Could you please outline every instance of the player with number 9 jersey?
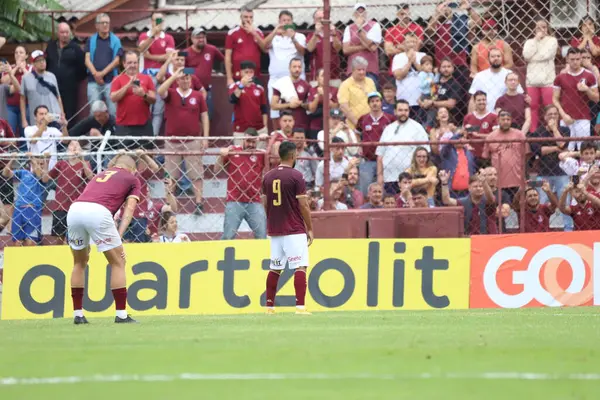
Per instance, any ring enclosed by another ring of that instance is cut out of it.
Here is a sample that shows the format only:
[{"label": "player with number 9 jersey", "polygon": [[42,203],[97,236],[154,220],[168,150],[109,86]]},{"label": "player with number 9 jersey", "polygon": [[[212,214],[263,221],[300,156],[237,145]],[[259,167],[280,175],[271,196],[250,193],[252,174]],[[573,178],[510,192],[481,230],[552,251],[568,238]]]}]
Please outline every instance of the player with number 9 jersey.
[{"label": "player with number 9 jersey", "polygon": [[280,165],[270,171],[264,176],[262,184],[263,204],[265,208],[267,217],[267,227],[271,248],[271,262],[266,284],[267,313],[274,313],[275,299],[278,280],[281,272],[287,264],[294,271],[294,284],[296,295],[297,314],[309,314],[305,308],[306,280],[306,270],[308,266],[308,247],[313,241],[312,225],[308,200],[306,193],[306,186],[301,172],[293,168],[298,154],[295,144],[291,142],[283,142],[279,148]]}]

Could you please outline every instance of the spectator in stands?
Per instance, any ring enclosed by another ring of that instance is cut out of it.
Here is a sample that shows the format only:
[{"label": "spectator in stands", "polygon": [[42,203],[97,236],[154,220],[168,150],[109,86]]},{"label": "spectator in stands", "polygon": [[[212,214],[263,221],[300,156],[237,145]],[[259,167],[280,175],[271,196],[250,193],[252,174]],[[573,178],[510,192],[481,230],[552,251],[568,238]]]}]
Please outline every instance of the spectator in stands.
[{"label": "spectator in stands", "polygon": [[407,33],[405,39],[404,44],[406,51],[398,54],[393,58],[392,68],[393,74],[396,80],[396,86],[397,90],[396,97],[397,100],[403,99],[409,102],[411,109],[411,117],[416,118],[418,111],[418,101],[421,96],[419,72],[422,69],[421,62],[426,55],[425,53],[417,51],[419,42],[417,37],[412,33]]},{"label": "spectator in stands", "polygon": [[[349,161],[344,155],[344,147],[331,147],[330,150],[331,154],[330,171],[330,180],[341,180],[343,174],[352,167],[356,167],[360,162],[358,158],[354,158]],[[321,188],[324,183],[324,159],[318,164],[315,182],[317,188]],[[344,140],[338,137],[334,137],[330,140],[332,144],[339,144],[344,143]]]},{"label": "spectator in stands", "polygon": [[[14,187],[12,181],[6,178],[0,173],[0,202],[3,204],[0,207],[0,227],[4,228],[8,221],[4,221],[4,217],[7,216],[10,220],[10,215],[12,215],[12,209],[14,202]],[[5,142],[1,140],[4,138],[14,138],[15,136],[9,123],[8,120],[0,119],[0,154],[10,152],[15,149],[17,145],[13,142]],[[0,159],[0,167],[3,169],[6,164],[6,160]]]},{"label": "spectator in stands", "polygon": [[67,213],[71,205],[82,193],[88,181],[94,177],[94,174],[89,163],[83,159],[82,153],[82,149],[78,141],[73,140],[69,144],[67,150],[67,158],[59,161],[56,164],[49,172],[49,177],[56,181],[56,192],[55,197],[56,205],[52,213],[52,226],[51,235],[60,238],[63,244],[66,244],[67,225]]},{"label": "spectator in stands", "polygon": [[424,188],[427,193],[426,199],[432,207],[434,202],[435,191],[438,183],[437,174],[438,171],[436,166],[432,162],[429,152],[424,146],[418,146],[413,153],[410,167],[406,171],[413,176],[411,187],[414,188]]},{"label": "spectator in stands", "polygon": [[[169,53],[166,61],[162,65],[159,71],[156,76],[156,80],[160,85],[176,71],[180,69],[185,67],[186,58],[185,57],[186,51],[174,51]],[[199,78],[194,74],[192,77],[192,89],[201,92],[204,98],[206,99],[207,93],[203,86],[203,85]],[[177,86],[177,81],[175,83]]]},{"label": "spectator in stands", "polygon": [[[386,114],[383,110],[382,97],[379,92],[372,92],[368,94],[368,103],[370,112],[360,117],[357,124],[356,129],[361,136],[361,142],[378,142],[385,128],[390,124],[394,122],[394,118],[390,114]],[[377,157],[376,153],[377,147],[372,145],[362,147],[362,158],[360,168],[360,190],[365,195],[367,194],[368,186],[376,180],[377,176]],[[395,91],[394,93],[394,104],[395,102]]]},{"label": "spectator in stands", "polygon": [[[184,69],[179,69],[158,88],[158,95],[164,99],[165,104],[166,128],[165,132],[167,137],[183,136],[196,138],[209,136],[210,125],[207,106],[201,93],[191,88],[191,75],[183,73]],[[165,159],[165,170],[170,177],[177,181],[181,175],[180,163],[185,162],[187,177],[192,183],[194,189],[196,209],[196,215],[203,215],[203,175],[204,171],[201,156],[197,154],[182,156],[176,154],[180,152],[198,152],[208,147],[207,140],[196,140],[182,141],[166,140],[165,145],[165,150],[170,153]],[[171,87],[177,79],[178,88]]]},{"label": "spectator in stands", "polygon": [[377,87],[379,87],[379,63],[378,48],[382,41],[382,29],[378,22],[368,18],[366,3],[356,3],[354,7],[353,19],[353,23],[346,26],[343,37],[343,53],[348,57],[347,64],[347,75],[354,74],[354,60],[360,57],[366,61],[366,75],[371,78]]},{"label": "spectator in stands", "polygon": [[420,98],[418,102],[419,108],[427,113],[424,123],[427,128],[433,127],[435,123],[437,112],[440,108],[445,108],[450,112],[458,112],[460,121],[462,118],[460,117],[464,104],[459,104],[463,96],[463,91],[459,83],[454,77],[454,65],[450,59],[446,58],[439,63],[439,81],[436,85],[436,93],[434,98]]},{"label": "spectator in stands", "polygon": [[[364,199],[363,194],[357,187],[359,183],[359,171],[357,167],[349,167],[347,174],[347,185],[345,185],[343,192],[343,201],[348,207],[350,209],[360,208],[364,203]],[[342,179],[345,177],[342,175]]]},{"label": "spectator in stands", "polygon": [[[318,75],[323,68],[323,56],[324,51],[323,40],[324,30],[322,21],[324,17],[323,9],[317,9],[313,15],[314,27],[314,31],[309,34],[307,38],[307,47],[308,52],[312,53],[310,59],[310,81],[312,86],[320,80]],[[340,52],[342,49],[342,33],[336,29],[334,24],[330,24],[330,62],[329,66],[330,70],[330,80],[327,84],[338,88],[341,83],[341,61]]]},{"label": "spectator in stands", "polygon": [[[559,165],[562,173],[564,173],[568,176],[573,176],[585,174],[587,176],[592,167],[596,164],[597,146],[594,142],[584,142],[581,146],[580,151],[574,152],[565,151],[558,154]],[[568,178],[564,179],[569,183],[568,182]],[[555,189],[557,193],[559,192]]]},{"label": "spectator in stands", "polygon": [[[152,136],[153,132],[152,128],[150,106],[155,103],[156,99],[155,87],[151,78],[147,75],[139,73],[138,56],[135,52],[127,51],[124,56],[124,63],[125,73],[120,75],[113,80],[111,86],[110,100],[117,105],[116,122],[117,124],[114,136]],[[118,142],[113,148],[151,147],[152,143],[144,141],[132,141]]]},{"label": "spectator in stands", "polygon": [[18,160],[11,158],[4,167],[2,174],[6,179],[11,179],[16,178],[18,182],[15,204],[15,209],[12,218],[12,223],[11,230],[12,240],[18,246],[33,246],[41,242],[42,236],[42,211],[45,193],[45,187],[49,180],[48,169],[48,161],[47,152],[43,157],[37,156],[32,156],[29,152],[27,155],[30,161],[30,169],[21,169],[13,170],[13,163]]},{"label": "spectator in stands", "polygon": [[[432,128],[429,134],[430,139],[432,142],[439,141],[446,141],[456,134],[457,128],[448,109],[444,107],[442,107],[437,110],[437,114]],[[432,153],[436,156],[439,156],[445,145],[443,144],[431,144]],[[440,158],[436,157],[436,162]]]},{"label": "spectator in stands", "polygon": [[581,19],[578,26],[582,36],[573,38],[568,44],[572,47],[581,50],[589,50],[594,58],[594,62],[596,65],[600,65],[598,61],[598,56],[600,56],[600,38],[597,34],[597,28],[596,23],[593,17],[589,15],[587,15]]},{"label": "spectator in stands", "polygon": [[46,70],[46,65],[45,54],[39,50],[34,50],[31,55],[33,66],[31,73],[24,75],[21,82],[21,92],[20,107],[23,130],[28,126],[26,115],[28,105],[29,113],[28,117],[30,121],[36,121],[34,111],[38,106],[42,105],[46,106],[49,112],[57,116],[52,123],[53,126],[60,129],[61,125],[66,125],[66,121],[62,102],[58,87],[56,76],[52,73]]},{"label": "spectator in stands", "polygon": [[176,243],[189,242],[191,241],[188,235],[184,233],[178,232],[178,226],[177,217],[175,213],[167,211],[161,215],[160,229],[162,233],[160,236],[158,236],[157,242],[162,243]]},{"label": "spectator in stands", "polygon": [[411,189],[411,193],[412,203],[411,208],[429,208],[436,206],[430,201],[427,190],[423,187],[417,187]]},{"label": "spectator in stands", "polygon": [[15,70],[6,62],[0,61],[0,74],[2,74],[2,81],[0,84],[0,119],[8,120],[10,115],[9,114],[8,99],[15,93],[20,93],[21,87],[19,80],[15,77]]},{"label": "spectator in stands", "polygon": [[[7,118],[16,137],[23,137],[23,133],[22,120],[20,110],[20,89],[16,91],[16,87],[12,85],[10,75],[5,73],[2,76],[0,83],[9,84],[13,87],[11,94],[6,100],[8,108],[8,116]],[[14,54],[15,64],[11,66],[13,74],[20,84],[21,84],[23,75],[32,70],[33,66],[27,63],[28,55],[24,46],[19,45],[15,47]],[[26,120],[28,117],[28,110],[26,110]],[[26,146],[20,146],[22,150]]]},{"label": "spectator in stands", "polygon": [[462,206],[464,210],[464,231],[466,235],[483,234],[497,234],[496,210],[495,201],[490,188],[486,180],[482,174],[472,176],[469,180],[469,195],[458,199],[451,198],[448,185],[449,175],[447,171],[440,171],[439,176],[442,186],[442,200],[445,206]]},{"label": "spectator in stands", "polygon": [[407,172],[401,172],[398,177],[398,182],[399,192],[396,198],[396,207],[401,208],[408,208],[412,207],[412,193],[411,195],[412,180],[413,178],[411,174]]},{"label": "spectator in stands", "polygon": [[301,128],[308,131],[309,125],[309,118],[307,114],[308,104],[307,100],[309,91],[311,88],[310,84],[303,79],[303,59],[299,58],[293,58],[289,63],[289,75],[281,78],[271,84],[273,89],[270,106],[271,110],[278,112],[284,110],[291,111],[294,116],[296,128]]},{"label": "spectator in stands", "polygon": [[267,136],[268,111],[265,88],[255,82],[255,75],[256,65],[250,61],[242,61],[240,65],[241,72],[237,70],[236,75],[242,78],[229,86],[229,99],[230,103],[234,104],[233,137],[241,137],[248,128],[252,128],[256,129],[259,135]]},{"label": "spectator in stands", "polygon": [[[587,191],[583,184],[575,184],[571,181],[560,197],[559,202],[559,209],[563,214],[570,215],[573,219],[575,231],[596,230],[600,229],[600,198],[596,197],[593,193]],[[570,194],[573,201],[567,204],[567,199]]]},{"label": "spectator in stands", "polygon": [[396,200],[394,196],[390,194],[385,194],[383,197],[383,208],[387,209],[390,208],[396,208]]},{"label": "spectator in stands", "polygon": [[312,189],[315,183],[315,177],[318,165],[318,160],[314,159],[316,155],[313,148],[306,145],[306,135],[304,131],[300,130],[294,130],[293,135],[293,140],[297,147],[297,154],[298,158],[295,167],[298,171],[302,172],[307,188]]},{"label": "spectator in stands", "polygon": [[293,139],[293,133],[295,124],[295,120],[293,115],[290,111],[284,110],[281,114],[279,123],[280,129],[272,132],[270,136],[268,147],[271,153],[270,155],[272,163],[271,164],[279,162],[279,157],[278,152],[281,142],[291,140]]},{"label": "spectator in stands", "polygon": [[[337,137],[342,139],[345,143],[352,144],[359,143],[360,139],[354,130],[349,127],[346,123],[344,114],[338,109],[332,109],[330,112],[330,138]],[[344,147],[344,155],[347,157],[356,157],[359,155],[360,147]],[[324,141],[325,135],[324,131],[320,131],[317,137],[319,149],[322,151],[324,150]]]},{"label": "spectator in stands", "polygon": [[[487,97],[487,108],[488,112],[493,112],[496,102],[501,96],[505,94],[507,89],[505,84],[506,78],[512,71],[502,66],[502,52],[498,49],[491,49],[489,52],[489,58],[490,68],[484,70],[477,73],[473,79],[469,92],[472,95],[469,104],[469,111],[475,110],[475,100],[473,95],[479,91],[486,93]],[[524,93],[523,89],[519,83],[517,90],[518,93]]]},{"label": "spectator in stands", "polygon": [[511,69],[514,65],[512,49],[509,44],[501,39],[498,34],[497,27],[497,22],[493,20],[486,20],[481,27],[481,41],[474,46],[471,53],[471,78],[475,77],[477,73],[490,68],[489,53],[492,49],[500,50],[502,54],[502,66],[507,69]]},{"label": "spectator in stands", "polygon": [[[317,85],[309,89],[307,101],[308,105],[307,110],[309,114],[309,121],[308,138],[313,140],[316,139],[319,131],[323,130],[323,103],[325,83],[324,80],[324,69],[319,69],[317,73]],[[330,110],[339,108],[339,104],[337,99],[338,89],[329,85],[329,104]]]},{"label": "spectator in stands", "polygon": [[531,111],[532,115],[530,132],[534,132],[537,129],[541,111],[544,107],[552,104],[553,83],[556,77],[555,66],[554,62],[558,47],[558,40],[553,36],[548,22],[544,19],[540,17],[536,19],[535,34],[534,38],[526,40],[523,49],[523,57],[527,64],[526,82],[527,92],[531,100]]},{"label": "spectator in stands", "polygon": [[[334,203],[334,210],[348,210],[347,205],[342,202],[342,198],[343,194],[344,184],[338,180],[332,179],[330,183],[330,191],[331,199]],[[317,210],[319,211],[324,210],[324,198],[320,198],[317,202]]]},{"label": "spectator in stands", "polygon": [[383,201],[382,203],[383,195],[383,187],[378,183],[370,183],[368,191],[368,202],[362,205],[359,209],[374,209],[383,208]]},{"label": "spectator in stands", "polygon": [[527,134],[530,130],[531,120],[531,109],[526,99],[524,94],[518,93],[517,89],[519,85],[519,76],[515,73],[511,73],[506,76],[505,82],[507,90],[505,94],[498,98],[495,105],[495,112],[498,113],[502,110],[509,111],[513,117],[513,127],[518,129]]},{"label": "spectator in stands", "polygon": [[[406,170],[410,167],[410,161],[417,146],[413,145],[401,145],[403,146],[394,145],[386,146],[383,144],[403,141],[410,142],[427,142],[429,139],[423,127],[417,122],[409,117],[410,108],[408,102],[404,100],[399,100],[396,105],[396,115],[397,121],[387,126],[383,132],[380,141],[381,145],[376,149],[377,161],[377,182],[384,187],[386,193],[395,194],[399,193],[399,187],[396,178],[402,172]],[[431,151],[428,145],[423,146],[427,151]]]},{"label": "spectator in stands", "polygon": [[[487,96],[485,92],[481,91],[476,91],[472,97],[475,104],[474,108],[470,113],[466,115],[463,121],[463,126],[468,134],[469,137],[475,139],[484,139],[498,127],[498,115],[494,112],[489,110]],[[483,144],[475,143],[472,146],[478,167],[487,166],[490,164],[483,159]]]},{"label": "spectator in stands", "polygon": [[45,105],[39,105],[34,110],[36,125],[26,127],[24,133],[25,137],[32,139],[28,144],[28,150],[34,155],[41,155],[47,152],[51,154],[49,161],[49,168],[53,169],[57,162],[57,141],[53,139],[68,135],[66,129],[66,125],[63,125],[62,131],[50,126],[55,120]]},{"label": "spectator in stands", "polygon": [[[554,213],[558,206],[558,199],[551,189],[550,185],[547,181],[543,181],[541,189],[546,195],[550,202],[541,202],[539,194],[535,187],[528,186],[525,190],[525,207],[524,224],[525,228],[524,232],[528,233],[543,232],[550,232],[550,218]],[[513,202],[513,208],[517,214],[520,214],[521,204],[523,193],[522,187],[518,189]]]},{"label": "spectator in stands", "polygon": [[[156,77],[164,62],[169,59],[169,53],[175,51],[175,42],[173,36],[164,32],[163,14],[155,11],[151,16],[152,26],[150,30],[141,34],[138,40],[138,53],[144,56],[140,57],[142,73],[148,75],[152,78],[155,87],[158,87],[158,82]],[[152,122],[154,137],[160,134],[164,116],[164,103],[161,97],[157,96],[156,101],[152,106]]]},{"label": "spectator in stands", "polygon": [[[589,168],[587,173],[582,178],[582,183],[588,192],[592,193],[596,197],[600,198],[600,169],[597,163]],[[591,142],[586,144],[591,145]]]},{"label": "spectator in stands", "polygon": [[479,173],[484,176],[494,196],[495,202],[500,201],[500,208],[497,210],[497,214],[501,216],[502,220],[502,231],[506,233],[505,219],[510,215],[511,205],[511,200],[507,193],[500,190],[500,194],[498,194],[499,189],[498,186],[498,175],[497,170],[493,167],[489,166],[489,167],[481,169]]},{"label": "spectator in stands", "polygon": [[424,30],[420,25],[412,21],[410,13],[410,5],[405,3],[397,4],[397,12],[398,24],[386,30],[384,38],[384,50],[387,56],[391,59],[396,55],[407,51],[405,40],[408,33],[414,34],[418,40],[418,44],[417,49],[420,49],[424,40]]},{"label": "spectator in stands", "polygon": [[[559,196],[562,194],[569,182],[569,178],[563,169],[561,169],[559,156],[567,147],[567,142],[556,140],[569,136],[569,128],[559,125],[560,116],[558,110],[555,106],[551,105],[544,108],[544,124],[539,126],[537,131],[527,136],[533,138],[547,138],[549,141],[541,142],[530,142],[532,154],[535,158],[538,171],[538,179],[548,182],[551,190]],[[570,231],[573,229],[573,223],[571,218],[567,216],[563,216],[563,221],[565,225],[565,230]],[[540,202],[543,204],[548,201],[545,192],[539,192]],[[592,153],[595,157],[595,149],[592,145]],[[586,141],[587,145],[592,144]]]},{"label": "spectator in stands", "polygon": [[[441,153],[441,168],[448,172],[449,177],[448,182],[451,197],[458,198],[465,197],[468,193],[469,181],[470,177],[476,174],[477,168],[474,155],[466,144],[460,142],[443,146]],[[451,137],[450,140],[461,140],[465,137],[462,132]]]},{"label": "spectator in stands", "polygon": [[[591,111],[588,101],[598,102],[600,98],[598,90],[598,84],[592,72],[583,68],[581,64],[581,50],[574,48],[570,48],[567,53],[568,71],[557,76],[554,82],[553,104],[559,111],[562,122],[570,128],[570,137],[589,137],[591,132],[591,123],[590,125]],[[572,151],[579,148],[581,142],[569,142],[568,148]]]},{"label": "spectator in stands", "polygon": [[67,23],[63,22],[58,24],[58,40],[52,40],[47,44],[46,53],[47,70],[56,76],[59,90],[67,120],[71,120],[69,127],[73,126],[75,122],[72,119],[78,110],[79,96],[79,84],[87,75],[85,64],[85,54],[76,40],[72,38],[71,29]]},{"label": "spectator in stands", "polygon": [[[394,115],[395,111],[396,98],[396,94],[397,90],[394,82],[386,82],[382,88],[383,97],[382,108],[383,112],[392,116]],[[378,93],[380,92],[375,92]]]},{"label": "spectator in stands", "polygon": [[[491,165],[494,166],[499,173],[498,186],[509,195],[511,202],[514,196],[525,176],[523,164],[524,157],[530,153],[528,142],[524,144],[525,134],[519,130],[512,128],[512,118],[510,113],[506,111],[501,111],[498,116],[499,128],[487,136],[486,142],[484,146],[483,157],[491,160]],[[510,142],[496,143],[492,142],[497,140],[512,141]]]},{"label": "spectator in stands", "polygon": [[[265,48],[269,50],[269,71],[268,94],[270,104],[273,104],[272,100],[274,91],[274,84],[280,79],[289,76],[292,58],[301,60],[300,78],[304,81],[305,77],[304,55],[306,50],[306,39],[305,35],[296,31],[296,26],[293,21],[293,15],[289,10],[284,10],[279,13],[279,23],[275,29],[265,38]],[[279,119],[279,112],[272,109],[270,115],[271,119]]]},{"label": "spectator in stands", "polygon": [[206,33],[203,28],[195,28],[192,33],[192,46],[186,49],[187,53],[186,60],[186,67],[190,67],[195,68],[196,75],[202,83],[203,87],[207,91],[206,101],[208,108],[209,115],[213,116],[213,103],[211,87],[212,73],[215,61],[220,62],[224,62],[224,56],[216,46],[207,43]]},{"label": "spectator in stands", "polygon": [[[227,199],[222,240],[229,240],[234,239],[241,223],[245,220],[252,230],[256,239],[265,239],[267,235],[266,228],[266,215],[261,200],[261,183],[266,160],[265,155],[261,150],[256,150],[256,139],[259,135],[255,129],[249,128],[245,133],[249,138],[244,139],[243,147],[231,146],[220,150],[220,156],[215,165],[215,174],[225,167],[228,174],[227,193]],[[230,154],[243,151],[251,154]]]},{"label": "spectator in stands", "polygon": [[110,18],[108,14],[102,13],[96,16],[96,25],[97,33],[91,36],[86,43],[85,52],[85,64],[88,69],[88,81],[87,90],[88,102],[92,102],[96,100],[101,100],[105,101],[109,109],[110,115],[116,116],[116,106],[111,99],[111,84],[113,80],[118,74],[118,68],[121,62],[123,55],[123,51],[120,40],[115,34],[110,31]]},{"label": "spectator in stands", "polygon": [[[89,136],[98,138],[104,136],[109,130],[112,134],[116,129],[116,121],[114,116],[110,115],[106,103],[100,100],[96,100],[91,105],[91,115],[77,123],[69,132],[69,136],[74,137]],[[96,152],[101,144],[101,140],[91,140],[89,148],[92,152]]]},{"label": "spectator in stands", "polygon": [[228,87],[235,82],[239,82],[243,77],[242,73],[243,69],[242,62],[251,62],[254,66],[254,75],[259,78],[261,70],[261,54],[266,51],[264,36],[260,29],[254,27],[254,14],[252,9],[244,5],[240,10],[240,14],[241,24],[228,32],[225,42],[225,67]]},{"label": "spectator in stands", "polygon": [[368,101],[368,94],[377,91],[374,81],[370,78],[366,76],[367,72],[368,61],[360,56],[356,56],[351,63],[352,73],[350,77],[345,80],[340,87],[338,93],[338,100],[342,111],[346,117],[349,125],[353,130],[356,126],[359,118],[369,112]]}]

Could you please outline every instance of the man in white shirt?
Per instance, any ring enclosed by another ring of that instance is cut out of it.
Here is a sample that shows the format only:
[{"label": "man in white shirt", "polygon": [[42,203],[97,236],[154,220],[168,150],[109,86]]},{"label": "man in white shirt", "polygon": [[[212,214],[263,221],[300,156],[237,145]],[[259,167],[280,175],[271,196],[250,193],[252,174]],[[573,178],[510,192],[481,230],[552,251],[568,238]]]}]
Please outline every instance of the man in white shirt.
[{"label": "man in white shirt", "polygon": [[[351,161],[344,157],[344,147],[331,147],[330,176],[330,180],[341,180],[342,176],[350,166],[355,166],[359,164],[360,160],[356,158]],[[321,160],[318,165],[315,180],[315,187],[321,188],[324,183],[324,160]],[[344,143],[344,140],[338,137],[333,137],[330,143]]]},{"label": "man in white shirt", "polygon": [[418,108],[418,101],[421,94],[420,85],[419,71],[421,60],[426,54],[418,51],[419,40],[414,33],[408,32],[405,36],[404,44],[406,51],[398,54],[393,58],[392,69],[396,82],[397,93],[396,96],[397,100],[403,99],[407,101],[411,108]]},{"label": "man in white shirt", "polygon": [[51,153],[48,169],[52,170],[57,162],[57,140],[51,139],[68,135],[66,132],[66,125],[63,125],[63,131],[47,126],[61,117],[49,113],[48,109],[45,105],[41,105],[35,108],[34,113],[36,120],[36,125],[26,127],[24,131],[24,137],[33,139],[28,142],[28,151],[35,155],[41,155],[45,153]]},{"label": "man in white shirt", "polygon": [[[398,176],[403,172],[410,167],[413,153],[417,147],[421,145],[399,145],[385,146],[379,145],[376,150],[377,160],[377,179],[378,183],[384,186],[385,192],[394,195],[399,193]],[[399,100],[396,105],[395,114],[396,112],[397,121],[387,126],[381,136],[380,143],[409,142],[427,142],[429,139],[425,130],[419,123],[414,120],[409,118],[410,110],[409,103],[405,100]],[[429,151],[430,149],[429,145],[422,145]]]},{"label": "man in white shirt", "polygon": [[[268,98],[269,104],[271,104],[273,93],[273,84],[279,79],[289,75],[289,67],[290,61],[294,58],[300,58],[302,61],[302,72],[301,79],[305,81],[305,73],[304,56],[306,49],[306,38],[304,34],[296,32],[296,26],[293,22],[293,14],[287,10],[282,10],[279,15],[279,23],[276,28],[265,38],[265,48],[269,49],[269,69]],[[279,118],[279,111],[271,110],[271,119],[275,119]]]},{"label": "man in white shirt", "polygon": [[[481,91],[487,94],[487,111],[491,113],[495,111],[494,106],[497,100],[506,93],[507,89],[505,83],[506,76],[513,72],[507,69],[502,66],[503,58],[502,52],[498,49],[493,49],[489,51],[489,58],[490,68],[476,73],[469,91],[471,98],[469,102],[469,113],[475,109],[474,97],[472,95],[479,91]],[[516,91],[522,95],[524,92],[520,83]]]}]

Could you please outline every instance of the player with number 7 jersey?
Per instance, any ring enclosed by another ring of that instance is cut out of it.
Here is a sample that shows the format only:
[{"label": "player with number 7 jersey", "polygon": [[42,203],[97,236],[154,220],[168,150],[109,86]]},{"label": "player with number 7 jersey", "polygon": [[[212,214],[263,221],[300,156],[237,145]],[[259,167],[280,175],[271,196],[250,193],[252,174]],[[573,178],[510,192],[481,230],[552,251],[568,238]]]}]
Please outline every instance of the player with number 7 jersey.
[{"label": "player with number 7 jersey", "polygon": [[[72,251],[74,263],[71,279],[71,291],[73,302],[75,324],[87,324],[88,322],[83,313],[83,301],[85,278],[85,270],[89,261],[90,245],[90,239],[95,243],[99,252],[103,252],[111,268],[111,275],[110,284],[115,302],[116,312],[115,323],[127,323],[136,322],[127,314],[126,307],[127,294],[125,268],[125,255],[121,239],[132,219],[134,211],[140,198],[141,184],[135,175],[136,169],[136,161],[128,155],[117,155],[115,165],[102,172],[93,178],[86,187],[80,197],[71,205],[67,214],[67,239]],[[118,230],[113,219],[114,214],[120,209],[124,202],[126,204]]]},{"label": "player with number 7 jersey", "polygon": [[271,255],[270,269],[266,282],[266,305],[268,314],[274,314],[275,306],[275,299],[279,277],[286,264],[294,271],[294,285],[296,296],[296,314],[303,315],[310,315],[305,306],[305,301],[307,282],[307,270],[309,263],[308,248],[313,240],[312,223],[305,182],[302,173],[294,168],[297,156],[297,149],[294,143],[286,141],[281,144],[279,148],[280,165],[265,174],[262,184],[262,199],[267,217],[267,228],[270,239]]}]

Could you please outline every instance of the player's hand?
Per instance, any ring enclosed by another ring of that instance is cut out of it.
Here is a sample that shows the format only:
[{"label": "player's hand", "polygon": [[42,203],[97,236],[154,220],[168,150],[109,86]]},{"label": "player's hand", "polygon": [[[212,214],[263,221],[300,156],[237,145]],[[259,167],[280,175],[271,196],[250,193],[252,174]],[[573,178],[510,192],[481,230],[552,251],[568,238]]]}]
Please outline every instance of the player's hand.
[{"label": "player's hand", "polygon": [[314,238],[313,231],[311,230],[307,232],[308,247],[309,246],[310,247],[313,242]]}]

